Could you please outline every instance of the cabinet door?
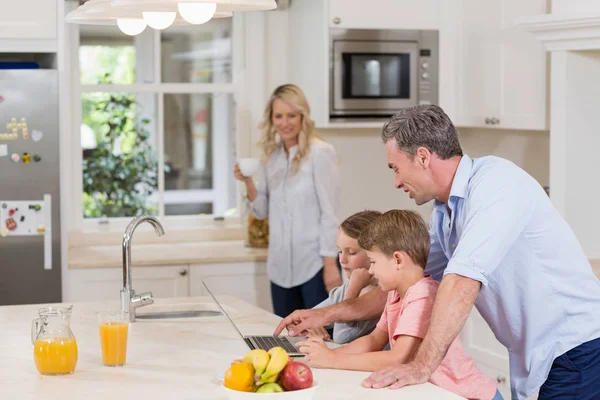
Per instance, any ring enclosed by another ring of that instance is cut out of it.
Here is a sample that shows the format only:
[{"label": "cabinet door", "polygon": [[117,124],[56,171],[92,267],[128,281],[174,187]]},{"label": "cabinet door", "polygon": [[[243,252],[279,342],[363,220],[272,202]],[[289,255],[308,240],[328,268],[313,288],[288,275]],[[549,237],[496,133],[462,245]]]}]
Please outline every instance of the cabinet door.
[{"label": "cabinet door", "polygon": [[[68,280],[69,293],[66,293],[69,301],[75,302],[88,301],[108,301],[113,300],[118,301],[120,297],[120,292],[123,286],[122,268],[91,268],[89,269],[69,269]],[[185,265],[161,266],[132,267],[132,286],[136,293],[152,292],[154,298],[185,297],[189,296],[189,267]]]},{"label": "cabinet door", "polygon": [[514,25],[515,18],[526,16],[532,16],[546,13],[546,0],[503,0],[501,28],[502,28],[502,63],[501,86],[503,90],[501,97],[502,101],[497,124],[502,128],[516,129],[547,130],[548,126],[546,119],[547,56],[543,44],[530,33]]},{"label": "cabinet door", "polygon": [[272,306],[270,292],[270,283],[267,276],[265,262],[238,262],[236,263],[204,264],[191,265],[190,278],[190,294],[192,297],[199,296],[208,296],[202,283],[203,280],[215,295],[227,295],[236,297],[250,304],[254,305],[272,313]]},{"label": "cabinet door", "polygon": [[516,17],[544,14],[546,10],[546,0],[533,0],[526,2],[515,0],[458,0],[457,5],[460,10],[458,19],[456,36],[458,51],[459,76],[458,85],[458,118],[457,125],[494,128],[543,130],[547,129],[546,118],[546,57],[543,45],[527,32],[514,25]]},{"label": "cabinet door", "polygon": [[498,384],[498,388],[505,399],[510,399],[510,389],[509,370],[508,351],[496,338],[486,322],[474,307],[460,335],[461,342],[466,351],[475,361],[478,367],[484,374],[497,380]]},{"label": "cabinet door", "polygon": [[457,24],[458,30],[459,79],[458,84],[459,90],[458,94],[459,110],[458,125],[471,126],[484,126],[486,120],[497,114],[500,108],[501,98],[501,89],[500,18],[501,2],[497,0],[463,0],[459,2],[461,11],[459,15],[461,21]]},{"label": "cabinet door", "polygon": [[439,29],[439,0],[371,0],[367,2],[363,0],[329,0],[329,23],[330,27],[373,29]]},{"label": "cabinet door", "polygon": [[12,1],[4,1],[1,8],[0,17],[0,38],[7,39],[57,39],[57,0],[14,0]]}]

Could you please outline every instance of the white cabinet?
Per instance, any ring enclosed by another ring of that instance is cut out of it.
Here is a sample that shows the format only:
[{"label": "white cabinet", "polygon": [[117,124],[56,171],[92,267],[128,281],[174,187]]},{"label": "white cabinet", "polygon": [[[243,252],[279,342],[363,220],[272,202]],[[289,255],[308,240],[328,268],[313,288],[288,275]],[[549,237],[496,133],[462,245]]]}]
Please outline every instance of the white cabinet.
[{"label": "white cabinet", "polygon": [[[123,286],[122,268],[94,268],[84,269],[69,269],[68,282],[68,290],[65,294],[65,301],[74,302],[97,301],[118,301],[120,297],[120,291]],[[132,268],[132,286],[136,293],[152,292],[154,298],[185,297],[189,295],[189,268],[186,264],[181,266],[141,266]]]},{"label": "white cabinet", "polygon": [[371,0],[367,1],[361,0],[329,0],[329,27],[375,29],[438,29],[439,21],[439,0]]},{"label": "white cabinet", "polygon": [[57,39],[57,16],[58,2],[63,0],[7,0],[2,2],[0,17],[0,39]]},{"label": "white cabinet", "polygon": [[[453,9],[456,19],[442,19],[441,45],[453,48],[454,60],[447,58],[452,54],[444,53],[447,57],[441,59],[441,67],[452,71],[454,67],[443,64],[456,62],[457,89],[456,102],[456,126],[483,127],[508,129],[547,130],[546,107],[546,55],[542,43],[536,40],[533,35],[514,25],[516,17],[537,15],[546,13],[547,0],[530,0],[525,2],[518,0],[451,0],[443,5],[443,9]],[[443,79],[453,79],[442,72],[441,84],[445,84]]]},{"label": "white cabinet", "polygon": [[208,296],[201,281],[204,281],[215,295],[228,295],[233,296],[272,313],[272,308],[270,290],[270,283],[266,271],[266,262],[238,262],[236,263],[200,264],[190,266],[190,294],[192,297],[197,296]]},{"label": "white cabinet", "polygon": [[498,388],[505,399],[510,399],[509,363],[507,349],[498,341],[486,322],[474,307],[460,335],[461,342],[466,351],[476,362],[478,367],[484,374],[497,380],[498,384]]}]

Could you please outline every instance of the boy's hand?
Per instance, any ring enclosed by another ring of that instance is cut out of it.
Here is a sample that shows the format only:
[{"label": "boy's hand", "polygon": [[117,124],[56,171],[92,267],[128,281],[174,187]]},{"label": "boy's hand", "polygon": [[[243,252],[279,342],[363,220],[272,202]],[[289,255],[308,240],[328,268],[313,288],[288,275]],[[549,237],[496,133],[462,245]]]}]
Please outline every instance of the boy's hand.
[{"label": "boy's hand", "polygon": [[330,335],[324,327],[318,327],[320,328],[310,329],[309,328],[307,336],[309,339],[312,338],[321,339],[325,341],[330,341],[331,339]]},{"label": "boy's hand", "polygon": [[371,273],[369,275],[368,269],[362,268],[358,268],[353,270],[350,276],[350,284],[354,285],[362,290],[363,288],[367,287],[370,283],[372,279]]},{"label": "boy's hand", "polygon": [[335,356],[333,351],[327,347],[321,339],[310,338],[306,341],[298,342],[296,345],[301,352],[306,354],[306,360],[313,366],[319,368],[333,368],[334,364]]}]

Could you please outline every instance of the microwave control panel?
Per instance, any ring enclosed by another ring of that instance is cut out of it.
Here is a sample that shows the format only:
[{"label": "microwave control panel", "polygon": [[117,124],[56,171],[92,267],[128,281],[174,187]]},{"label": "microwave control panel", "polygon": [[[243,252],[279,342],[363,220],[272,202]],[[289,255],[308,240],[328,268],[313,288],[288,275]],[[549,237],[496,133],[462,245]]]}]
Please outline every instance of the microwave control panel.
[{"label": "microwave control panel", "polygon": [[431,49],[421,48],[419,52],[418,72],[419,92],[419,104],[437,104],[434,87],[435,83],[432,78],[432,64]]}]

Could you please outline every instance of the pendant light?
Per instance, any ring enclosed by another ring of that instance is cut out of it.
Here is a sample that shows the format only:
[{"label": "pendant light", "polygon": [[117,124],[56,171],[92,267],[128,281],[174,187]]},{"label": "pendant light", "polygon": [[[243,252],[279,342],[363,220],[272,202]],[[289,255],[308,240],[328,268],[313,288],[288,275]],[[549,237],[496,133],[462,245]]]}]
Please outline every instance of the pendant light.
[{"label": "pendant light", "polygon": [[203,24],[207,22],[212,19],[217,9],[217,3],[203,3],[199,2],[191,3],[180,2],[178,5],[178,9],[179,13],[183,19],[191,24]]},{"label": "pendant light", "polygon": [[[263,11],[277,9],[276,0],[89,0],[65,16],[68,23],[104,25],[116,24],[123,26],[123,30],[132,33],[142,28],[141,20],[154,29],[164,29],[172,24],[178,25],[187,23],[196,24],[204,23],[213,18],[229,17],[235,12]],[[118,20],[129,21],[119,23]],[[138,20],[135,24],[131,19]]]},{"label": "pendant light", "polygon": [[136,18],[122,18],[117,20],[117,25],[120,30],[124,33],[128,35],[133,36],[137,35],[143,32],[146,28],[147,24],[144,19]]}]

